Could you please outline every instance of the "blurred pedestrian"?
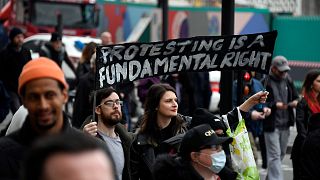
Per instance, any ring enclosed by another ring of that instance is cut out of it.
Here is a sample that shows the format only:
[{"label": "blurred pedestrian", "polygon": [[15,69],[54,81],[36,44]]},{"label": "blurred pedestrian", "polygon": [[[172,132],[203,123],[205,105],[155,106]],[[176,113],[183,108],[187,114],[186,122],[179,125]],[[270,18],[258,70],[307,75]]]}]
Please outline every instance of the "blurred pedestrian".
[{"label": "blurred pedestrian", "polygon": [[178,101],[180,106],[179,107],[179,113],[188,116],[192,116],[193,112],[196,108],[203,108],[208,109],[209,107],[212,93],[211,90],[211,86],[209,80],[209,72],[185,72],[183,73],[173,74],[163,77],[162,80],[163,83],[169,83],[173,87],[174,87],[177,94]]},{"label": "blurred pedestrian", "polygon": [[131,96],[133,91],[135,87],[134,83],[131,81],[125,81],[127,82],[123,82],[113,85],[112,87],[118,91],[120,98],[123,102],[122,112],[123,114],[123,121],[120,123],[125,124],[125,125],[130,132],[131,130],[131,109],[130,105],[131,101]]},{"label": "blurred pedestrian", "polygon": [[52,60],[57,63],[60,68],[62,67],[62,62],[65,61],[65,62],[71,69],[74,73],[76,73],[75,68],[72,61],[70,60],[66,50],[62,42],[62,35],[57,32],[53,32],[51,35],[51,37],[50,42],[45,43],[41,48],[39,52],[39,55],[43,57],[46,57]]},{"label": "blurred pedestrian", "polygon": [[0,79],[3,83],[6,89],[10,96],[11,100],[10,108],[13,115],[17,111],[21,104],[21,102],[18,93],[18,79],[24,65],[31,60],[31,55],[30,51],[22,46],[23,44],[24,36],[22,30],[15,27],[10,30],[9,36],[10,42],[0,53],[1,60],[0,61]]},{"label": "blurred pedestrian", "polygon": [[23,163],[22,168],[22,180],[96,180],[116,180],[117,178],[114,169],[114,163],[108,148],[103,143],[98,140],[79,132],[74,134],[62,134],[54,136],[42,138],[34,144],[28,153],[26,159]]},{"label": "blurred pedestrian", "polygon": [[297,105],[299,96],[295,88],[292,80],[287,72],[290,70],[287,59],[283,56],[275,56],[272,61],[271,70],[268,81],[266,89],[270,93],[267,100],[266,106],[271,108],[271,114],[263,120],[263,124],[266,147],[267,150],[268,168],[267,176],[269,180],[279,180],[283,179],[283,176],[281,167],[282,161],[286,153],[286,151],[290,133],[289,127],[294,125],[295,119],[294,113],[294,109]]},{"label": "blurred pedestrian", "polygon": [[140,101],[142,105],[144,105],[147,94],[149,89],[153,84],[157,84],[161,82],[160,77],[158,76],[154,76],[156,77],[151,77],[140,79],[138,80],[137,91],[138,96]]},{"label": "blurred pedestrian", "polygon": [[5,28],[3,24],[5,22],[0,21],[0,51],[4,48],[5,48],[8,43],[9,39]]},{"label": "blurred pedestrian", "polygon": [[101,45],[104,45],[102,46],[113,44],[112,37],[111,33],[107,31],[106,31],[100,34],[102,35],[100,37],[101,41]]},{"label": "blurred pedestrian", "polygon": [[83,75],[90,71],[91,71],[90,64],[90,60],[92,56],[96,51],[97,44],[93,42],[90,42],[83,48],[79,63],[76,70],[76,76],[78,79]]},{"label": "blurred pedestrian", "polygon": [[23,158],[33,142],[40,137],[63,133],[72,133],[77,130],[72,128],[69,120],[67,116],[63,111],[64,106],[68,99],[68,85],[65,80],[64,74],[58,65],[48,58],[40,57],[29,62],[25,65],[20,75],[19,80],[18,92],[21,97],[24,106],[28,111],[28,115],[21,129],[12,133],[7,136],[0,138],[0,177],[4,179],[17,179],[21,167],[20,166]]},{"label": "blurred pedestrian", "polygon": [[212,94],[211,87],[209,79],[209,73],[207,72],[189,72],[188,74],[188,78],[190,82],[190,85],[188,86],[192,87],[192,90],[190,92],[193,93],[188,95],[193,98],[193,104],[189,100],[189,108],[191,112],[196,108],[202,108],[209,109],[211,97]]},{"label": "blurred pedestrian", "polygon": [[308,132],[308,125],[309,119],[312,114],[320,113],[320,73],[319,69],[313,69],[308,72],[305,78],[302,88],[302,97],[297,106],[296,111],[296,127],[298,133],[293,144],[291,155],[292,162],[293,166],[294,180],[301,180],[301,167],[304,160],[300,158],[302,155],[301,151],[303,144]]},{"label": "blurred pedestrian", "polygon": [[80,128],[83,123],[88,116],[93,114],[92,106],[93,106],[91,102],[90,101],[90,95],[93,91],[94,90],[95,76],[95,72],[96,68],[95,64],[96,60],[96,53],[95,53],[91,56],[90,65],[90,71],[81,76],[78,80],[78,83],[76,87],[76,92],[74,101],[73,106],[72,125],[77,128]]}]

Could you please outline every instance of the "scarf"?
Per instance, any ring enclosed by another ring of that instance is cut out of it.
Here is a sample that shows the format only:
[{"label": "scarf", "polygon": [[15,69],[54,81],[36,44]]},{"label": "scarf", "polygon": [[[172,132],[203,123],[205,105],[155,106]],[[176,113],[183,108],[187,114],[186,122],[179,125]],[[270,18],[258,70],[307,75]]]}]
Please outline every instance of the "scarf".
[{"label": "scarf", "polygon": [[304,97],[312,113],[312,114],[319,113],[320,113],[320,102],[319,104],[318,99],[317,97],[313,91],[312,90],[309,94],[305,93],[304,92]]}]

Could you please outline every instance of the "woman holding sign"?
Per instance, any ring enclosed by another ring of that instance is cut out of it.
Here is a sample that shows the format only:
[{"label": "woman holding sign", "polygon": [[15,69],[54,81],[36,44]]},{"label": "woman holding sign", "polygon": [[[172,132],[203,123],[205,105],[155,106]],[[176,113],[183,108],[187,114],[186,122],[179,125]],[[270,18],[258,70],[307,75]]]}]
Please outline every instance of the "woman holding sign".
[{"label": "woman holding sign", "polygon": [[[131,170],[132,180],[152,180],[151,168],[158,154],[163,153],[162,149],[160,148],[160,144],[164,141],[176,135],[186,133],[188,124],[184,119],[184,118],[177,113],[178,109],[177,95],[173,87],[167,84],[155,84],[150,87],[147,95],[144,106],[145,113],[144,113],[140,128],[136,130],[137,136],[132,146],[131,151]],[[169,152],[163,152],[166,153],[171,153]]]}]

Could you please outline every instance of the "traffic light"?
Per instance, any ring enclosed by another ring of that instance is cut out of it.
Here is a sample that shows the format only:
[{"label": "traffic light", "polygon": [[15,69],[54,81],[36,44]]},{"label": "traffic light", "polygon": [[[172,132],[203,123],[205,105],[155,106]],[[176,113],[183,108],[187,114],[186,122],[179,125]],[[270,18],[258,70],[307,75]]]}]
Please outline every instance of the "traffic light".
[{"label": "traffic light", "polygon": [[243,76],[243,96],[248,96],[250,94],[252,81],[252,74],[251,76],[250,72],[245,72]]}]

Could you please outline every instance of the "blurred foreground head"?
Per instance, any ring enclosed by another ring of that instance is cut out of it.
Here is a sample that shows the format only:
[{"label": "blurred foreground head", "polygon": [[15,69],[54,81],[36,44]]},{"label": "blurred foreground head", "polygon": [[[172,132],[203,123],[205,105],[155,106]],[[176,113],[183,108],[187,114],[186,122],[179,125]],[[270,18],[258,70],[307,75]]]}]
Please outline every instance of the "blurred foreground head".
[{"label": "blurred foreground head", "polygon": [[29,152],[23,164],[22,179],[25,180],[116,180],[114,168],[114,164],[109,151],[103,143],[93,137],[88,136],[79,132],[80,133],[66,134],[62,134],[41,139],[35,143]]}]

